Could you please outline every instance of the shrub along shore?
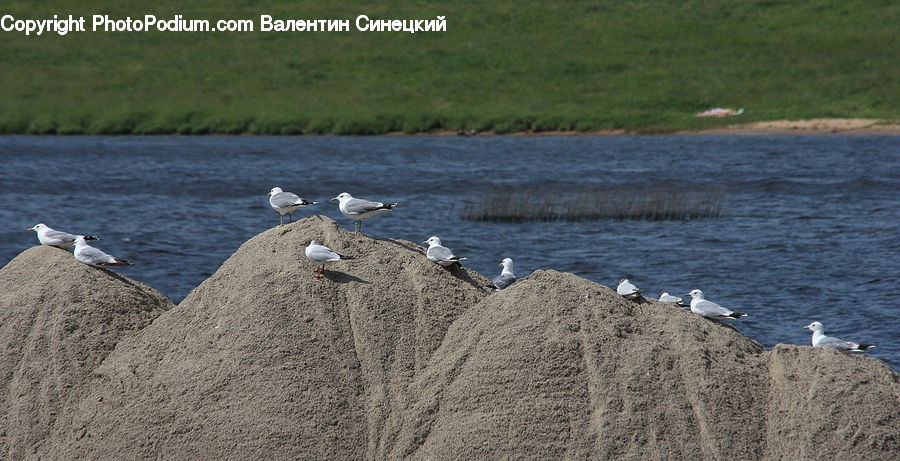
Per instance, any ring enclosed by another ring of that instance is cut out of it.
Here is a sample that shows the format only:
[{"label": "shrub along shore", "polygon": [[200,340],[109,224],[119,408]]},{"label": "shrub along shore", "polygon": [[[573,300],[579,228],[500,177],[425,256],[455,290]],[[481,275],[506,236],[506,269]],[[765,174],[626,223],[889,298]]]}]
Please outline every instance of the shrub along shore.
[{"label": "shrub along shore", "polygon": [[[282,4],[267,1],[239,6],[191,5],[165,0],[148,7],[145,2],[127,0],[101,10],[84,0],[59,0],[38,6],[24,0],[9,0],[1,13],[23,18],[101,14],[116,18],[153,14],[161,18],[253,19],[258,28],[261,13],[282,19],[349,19],[349,32],[79,32],[25,36],[18,32],[0,32],[0,134],[320,134],[365,135],[393,133],[664,133],[710,129],[775,120],[841,119],[900,120],[900,96],[892,82],[900,81],[900,47],[895,47],[898,2],[813,0],[806,2],[731,0],[719,2],[602,1],[549,3],[530,0],[459,6],[445,2],[385,2],[367,5],[336,5],[304,0]],[[445,32],[361,32],[352,25],[360,13],[374,19],[431,19],[446,16]],[[712,107],[747,108],[741,116],[699,119],[693,115]]]}]

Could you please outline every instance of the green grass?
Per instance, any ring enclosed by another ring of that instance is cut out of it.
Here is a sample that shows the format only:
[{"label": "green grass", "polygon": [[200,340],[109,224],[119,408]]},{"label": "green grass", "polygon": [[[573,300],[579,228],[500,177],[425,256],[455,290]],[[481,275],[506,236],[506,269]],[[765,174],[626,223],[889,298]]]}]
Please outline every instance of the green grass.
[{"label": "green grass", "polygon": [[[900,40],[900,2],[865,0],[755,1],[544,1],[450,2],[444,1],[368,2],[351,5],[306,0],[217,2],[215,6],[163,0],[152,3],[124,0],[105,8],[85,0],[34,1],[4,0],[0,13],[23,18],[44,18],[56,14],[169,17],[177,13],[189,18],[257,20],[261,12],[280,18],[350,18],[351,32],[159,33],[114,33],[92,32],[32,37],[0,31],[0,133],[116,134],[213,133],[300,134],[376,134],[394,131],[474,130],[494,132],[623,129],[635,132],[663,132],[761,120],[845,117],[900,119]],[[360,32],[351,24],[358,13],[374,18],[423,19],[447,16],[447,33]],[[694,113],[716,106],[748,109],[741,117],[713,120],[693,118]]]}]

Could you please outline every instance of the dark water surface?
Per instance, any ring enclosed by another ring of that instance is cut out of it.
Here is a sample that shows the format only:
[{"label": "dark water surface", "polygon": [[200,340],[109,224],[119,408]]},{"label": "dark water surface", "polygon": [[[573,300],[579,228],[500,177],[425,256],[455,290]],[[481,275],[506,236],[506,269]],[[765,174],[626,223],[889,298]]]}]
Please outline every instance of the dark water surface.
[{"label": "dark water surface", "polygon": [[[714,301],[751,316],[733,323],[744,333],[767,346],[777,343],[809,344],[810,334],[801,327],[819,319],[833,336],[880,345],[870,354],[900,369],[900,270],[900,136],[793,136],[699,135],[695,136],[604,137],[0,137],[0,265],[37,242],[34,234],[23,230],[39,222],[61,230],[102,235],[97,247],[138,264],[116,270],[153,286],[177,302],[212,273],[242,242],[278,223],[278,216],[268,207],[266,194],[274,185],[326,203],[299,211],[297,217],[321,212],[352,228],[328,199],[343,191],[365,198],[402,202],[395,211],[366,222],[363,230],[371,236],[400,238],[419,242],[435,234],[458,254],[470,257],[466,264],[489,277],[498,273],[501,258],[513,257],[520,277],[542,267],[571,272],[609,286],[625,276],[652,294],[664,289],[680,294],[699,287]],[[721,186],[727,189],[727,206],[724,218],[681,222],[609,221],[505,224],[463,221],[459,216],[471,194],[498,186],[514,187],[568,184],[602,186],[656,182],[674,182]]]}]

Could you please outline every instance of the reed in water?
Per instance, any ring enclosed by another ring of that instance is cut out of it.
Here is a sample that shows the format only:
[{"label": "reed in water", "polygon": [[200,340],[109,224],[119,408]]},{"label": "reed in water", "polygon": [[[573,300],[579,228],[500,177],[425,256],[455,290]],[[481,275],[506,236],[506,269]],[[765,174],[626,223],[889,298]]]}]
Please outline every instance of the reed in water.
[{"label": "reed in water", "polygon": [[485,222],[583,221],[602,220],[639,220],[656,221],[718,218],[724,215],[727,198],[727,189],[718,185],[683,185],[672,183],[633,183],[611,186],[583,188],[572,190],[534,186],[494,188],[485,192],[472,195],[463,209],[462,218],[467,220]]}]

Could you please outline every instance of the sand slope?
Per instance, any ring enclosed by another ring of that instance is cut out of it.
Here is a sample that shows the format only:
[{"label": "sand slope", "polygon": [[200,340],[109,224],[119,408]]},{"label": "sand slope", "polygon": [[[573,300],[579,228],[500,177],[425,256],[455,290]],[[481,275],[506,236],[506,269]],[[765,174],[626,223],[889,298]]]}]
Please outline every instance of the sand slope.
[{"label": "sand slope", "polygon": [[894,459],[900,446],[900,414],[898,376],[880,361],[863,357],[846,357],[832,351],[783,345],[764,354],[758,345],[733,329],[666,304],[637,305],[622,299],[610,289],[570,274],[540,270],[510,288],[488,298],[462,315],[447,333],[444,344],[435,354],[429,367],[415,381],[410,391],[417,395],[393,453],[393,458],[430,459],[787,459],[813,459],[818,452],[829,455],[822,459]]},{"label": "sand slope", "polygon": [[[894,460],[900,449],[900,385],[899,376],[878,360],[803,346],[779,346],[768,352],[733,328],[660,303],[634,304],[619,297],[611,289],[570,274],[540,270],[496,294],[479,288],[488,280],[466,269],[447,270],[425,259],[422,249],[407,241],[373,239],[341,230],[329,218],[313,217],[257,235],[243,246],[179,305],[139,331],[105,344],[116,349],[91,373],[75,380],[60,409],[49,435],[36,423],[15,438],[47,441],[27,444],[36,459],[374,459],[629,459],[802,460],[807,459]],[[299,244],[312,238],[356,259],[333,266],[326,279],[316,280]],[[13,413],[36,419],[40,408],[32,405]]]},{"label": "sand slope", "polygon": [[0,411],[0,459],[24,459],[41,450],[47,438],[61,431],[72,432],[61,420],[86,393],[86,384],[98,366],[122,338],[145,326],[166,310],[175,306],[153,289],[113,272],[88,266],[76,261],[70,252],[52,247],[38,246],[26,250],[0,270]]},{"label": "sand slope", "polygon": [[[427,260],[420,249],[408,242],[373,239],[339,230],[331,219],[316,217],[262,233],[244,244],[212,277],[199,286],[178,306],[131,341],[120,346],[99,371],[102,377],[72,425],[88,427],[88,436],[80,440],[70,436],[48,453],[51,457],[205,459],[297,458],[358,460],[384,451],[384,429],[399,417],[394,409],[405,404],[405,388],[441,343],[445,331],[461,312],[488,294],[478,286],[488,281],[464,269],[447,270]],[[312,279],[313,264],[306,259],[300,244],[312,238],[356,259],[332,266],[326,279]]]}]

